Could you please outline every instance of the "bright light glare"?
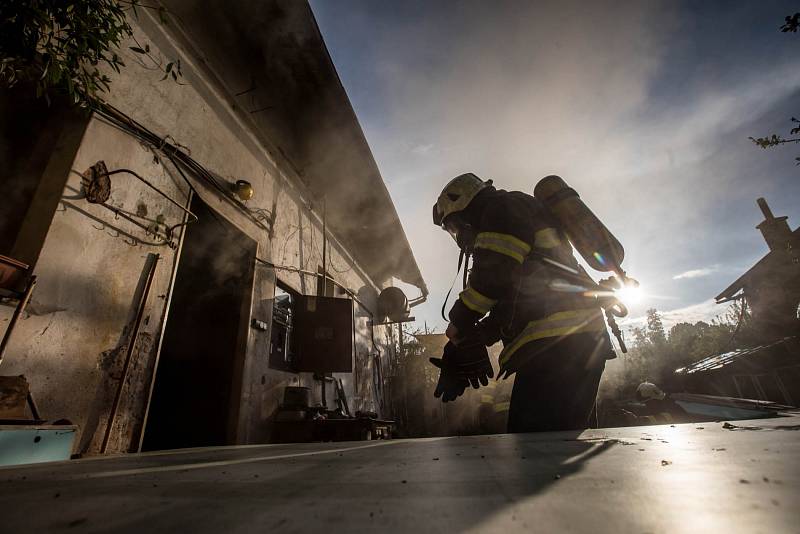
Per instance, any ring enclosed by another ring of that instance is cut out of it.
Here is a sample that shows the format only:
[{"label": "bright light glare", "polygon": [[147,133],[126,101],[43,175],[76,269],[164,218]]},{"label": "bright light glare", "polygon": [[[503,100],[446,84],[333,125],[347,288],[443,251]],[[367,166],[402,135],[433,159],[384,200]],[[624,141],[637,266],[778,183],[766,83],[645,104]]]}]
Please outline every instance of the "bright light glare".
[{"label": "bright light glare", "polygon": [[640,302],[642,298],[643,294],[641,286],[633,287],[635,286],[625,286],[620,289],[615,291],[615,296],[627,306],[631,306]]}]

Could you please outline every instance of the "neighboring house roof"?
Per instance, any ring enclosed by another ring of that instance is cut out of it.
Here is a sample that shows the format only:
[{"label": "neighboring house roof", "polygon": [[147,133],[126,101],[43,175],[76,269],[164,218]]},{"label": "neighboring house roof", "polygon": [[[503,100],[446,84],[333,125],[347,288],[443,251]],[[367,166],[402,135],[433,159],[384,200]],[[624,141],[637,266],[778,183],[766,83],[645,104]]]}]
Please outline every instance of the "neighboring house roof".
[{"label": "neighboring house roof", "polygon": [[294,170],[302,188],[311,193],[314,211],[322,215],[322,198],[327,204],[327,222],[329,230],[348,247],[351,254],[378,284],[395,277],[428,292],[391,198],[307,2],[298,0],[208,0],[201,2],[182,0],[164,0],[165,4],[177,22],[176,37],[189,47],[223,91],[240,118],[249,124],[258,138],[275,158]]},{"label": "neighboring house roof", "polygon": [[[776,269],[784,268],[786,261],[786,254],[776,253],[775,251],[771,251],[763,257],[752,267],[737,279],[719,294],[714,298],[719,302],[727,301],[743,290],[749,285],[774,273]],[[792,232],[794,236],[800,239],[800,227]]]},{"label": "neighboring house roof", "polygon": [[774,256],[771,251],[762,258],[752,267],[738,278],[719,294],[714,298],[718,301],[725,301],[730,299],[740,291],[753,280],[765,275],[770,268],[774,260]]}]

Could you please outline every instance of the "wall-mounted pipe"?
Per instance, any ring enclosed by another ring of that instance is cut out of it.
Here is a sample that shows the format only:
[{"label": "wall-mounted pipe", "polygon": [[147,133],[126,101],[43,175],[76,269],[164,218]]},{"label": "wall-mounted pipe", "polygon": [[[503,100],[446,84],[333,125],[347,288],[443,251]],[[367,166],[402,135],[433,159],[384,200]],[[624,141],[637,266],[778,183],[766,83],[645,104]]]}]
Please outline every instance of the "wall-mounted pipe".
[{"label": "wall-mounted pipe", "polygon": [[122,375],[119,382],[108,418],[100,450],[100,453],[105,453],[110,439],[111,432],[121,397],[122,392],[127,378],[133,353],[138,337],[139,330],[150,291],[154,277],[156,266],[160,256],[157,254],[149,253],[146,266],[147,272],[144,287],[138,305],[134,323],[127,349],[122,371]]},{"label": "wall-mounted pipe", "polygon": [[[147,390],[147,395],[145,403],[144,413],[135,447],[136,452],[142,452],[147,424],[149,419],[150,409],[154,391],[156,379],[158,371],[166,326],[170,314],[174,288],[182,254],[183,245],[186,235],[186,230],[181,232],[175,252],[170,279],[166,295],[166,301],[164,305],[164,313],[161,319],[158,336],[158,344],[155,353],[154,360]],[[194,195],[194,191],[190,189],[186,202],[187,211],[191,205]]]},{"label": "wall-mounted pipe", "polygon": [[326,290],[328,274],[327,257],[327,227],[326,204],[324,197],[323,200],[323,215],[322,222],[323,220],[322,231],[323,246],[322,255],[322,296],[326,296]]},{"label": "wall-mounted pipe", "polygon": [[20,297],[17,305],[0,344],[0,364],[2,363],[4,354],[10,340],[12,332],[15,328],[17,323],[29,301],[36,283],[36,276],[31,276],[27,283],[26,289]]},{"label": "wall-mounted pipe", "polygon": [[[277,265],[269,261],[256,257],[256,261],[276,270],[284,270],[284,271],[307,275],[319,278],[320,274],[308,270],[287,266]],[[341,289],[346,293],[370,315],[370,317],[374,317],[374,312],[360,300],[353,291],[341,284],[331,277],[327,278],[335,285]]]},{"label": "wall-mounted pipe", "polygon": [[409,306],[411,308],[426,302],[429,293],[426,288],[420,288],[421,292],[422,292],[421,296],[408,302]]},{"label": "wall-mounted pipe", "polygon": [[162,138],[131,117],[107,103],[103,102],[98,104],[94,111],[106,121],[112,125],[133,136],[161,152],[170,159],[183,177],[188,182],[180,167],[182,165],[189,170],[201,181],[205,183],[220,193],[220,197],[231,204],[259,227],[267,231],[271,231],[270,227],[264,224],[257,216],[250,212],[246,206],[236,199],[230,189],[222,186],[213,174],[195,160],[187,153],[181,150],[179,145],[166,141],[172,136],[168,135]]},{"label": "wall-mounted pipe", "polygon": [[198,217],[188,209],[181,205],[147,180],[132,170],[124,168],[119,168],[102,174],[108,176],[121,173],[129,174],[133,176],[155,191],[173,205],[182,211],[187,215],[193,219],[191,220],[186,220],[167,229],[170,236],[174,230],[178,228],[197,221]]}]

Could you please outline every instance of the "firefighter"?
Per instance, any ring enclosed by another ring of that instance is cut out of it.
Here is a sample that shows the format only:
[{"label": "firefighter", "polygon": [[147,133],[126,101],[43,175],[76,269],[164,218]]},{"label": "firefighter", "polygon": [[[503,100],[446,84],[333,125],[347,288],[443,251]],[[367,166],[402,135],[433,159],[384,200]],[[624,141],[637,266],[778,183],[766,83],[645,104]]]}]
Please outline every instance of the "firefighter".
[{"label": "firefighter", "polygon": [[606,360],[615,357],[598,299],[585,289],[596,285],[577,262],[567,237],[550,211],[535,197],[522,192],[500,190],[470,172],[454,178],[446,185],[433,208],[433,222],[451,234],[462,253],[474,258],[466,285],[449,311],[448,339],[443,358],[430,360],[441,369],[435,395],[445,401],[454,400],[469,386],[486,385],[493,374],[486,347],[502,340],[504,347],[499,357],[500,375],[505,378],[516,373],[509,409],[507,432],[522,432],[582,429],[589,427],[599,384]]},{"label": "firefighter", "polygon": [[511,391],[513,384],[514,378],[513,376],[503,381],[491,381],[486,387],[481,390],[478,418],[479,426],[481,433],[486,434],[497,434],[506,432],[510,402]]}]

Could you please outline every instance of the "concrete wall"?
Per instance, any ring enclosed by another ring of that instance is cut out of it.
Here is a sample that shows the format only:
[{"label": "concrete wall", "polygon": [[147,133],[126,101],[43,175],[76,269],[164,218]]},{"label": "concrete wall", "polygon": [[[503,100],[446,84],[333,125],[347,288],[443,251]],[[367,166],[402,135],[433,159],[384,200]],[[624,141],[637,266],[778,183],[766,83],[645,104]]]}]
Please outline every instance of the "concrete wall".
[{"label": "concrete wall", "polygon": [[[97,453],[129,343],[149,253],[159,255],[152,288],[146,302],[144,317],[134,348],[131,367],[113,429],[109,451],[124,451],[136,446],[169,298],[169,289],[179,250],[110,210],[82,199],[80,173],[101,159],[109,169],[129,168],[145,177],[181,205],[188,203],[189,188],[162,154],[95,116],[87,127],[34,271],[40,280],[24,320],[19,323],[0,372],[26,375],[44,418],[68,418],[81,427],[79,452]],[[139,57],[123,47],[127,68],[113,80],[109,102],[150,129],[191,150],[191,156],[229,183],[244,178],[252,183],[256,193],[246,208],[274,211],[274,231],[272,237],[208,187],[189,176],[202,198],[257,243],[259,258],[277,264],[315,271],[322,265],[321,202],[312,202],[290,169],[262,147],[198,64],[180,49],[163,27],[145,19],[137,30],[138,41],[149,43],[154,56],[182,59],[183,84],[160,80],[162,73],[138,62]],[[308,373],[283,372],[268,368],[269,333],[250,329],[244,366],[237,443],[261,442],[269,438],[269,419],[277,407],[285,385],[312,386],[315,402],[319,402],[319,386]],[[376,348],[386,354],[386,332],[379,326],[371,336],[367,309],[356,304],[355,373],[335,375],[343,379],[351,410],[381,410],[373,382]],[[183,219],[183,212],[130,175],[113,175],[110,204],[147,226],[158,219],[174,225]],[[316,293],[317,278],[256,264],[251,316],[270,323],[275,278],[304,295]],[[365,305],[374,310],[377,288],[333,235],[328,244],[328,269],[336,281],[358,293]],[[2,308],[0,318],[7,325],[11,308]],[[347,206],[327,205],[327,210],[348,210]],[[172,237],[174,247],[180,242],[180,230]],[[333,388],[329,386],[329,405],[333,405]]]}]

